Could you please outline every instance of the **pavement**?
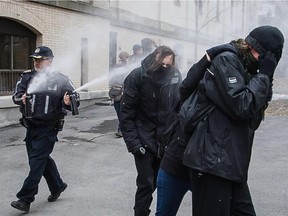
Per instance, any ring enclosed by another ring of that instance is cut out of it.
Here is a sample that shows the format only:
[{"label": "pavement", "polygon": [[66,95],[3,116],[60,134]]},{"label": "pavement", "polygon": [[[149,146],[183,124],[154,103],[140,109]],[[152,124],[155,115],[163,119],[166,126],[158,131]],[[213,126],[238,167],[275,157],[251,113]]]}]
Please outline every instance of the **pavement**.
[{"label": "pavement", "polygon": [[[59,135],[59,142],[56,143],[52,156],[56,162],[61,176],[68,186],[57,201],[52,203],[47,202],[49,192],[44,178],[40,183],[39,192],[31,206],[29,215],[44,216],[132,216],[134,202],[136,171],[132,155],[128,153],[123,138],[116,138],[115,133],[118,124],[116,114],[113,106],[108,106],[107,102],[102,102],[80,110],[80,114],[76,116],[68,115],[65,122],[64,129]],[[276,116],[268,115],[256,133],[249,173],[249,184],[257,215],[262,216],[288,216],[288,174],[287,169],[288,159],[287,134],[288,116]],[[16,216],[23,214],[10,206],[11,201],[16,200],[16,195],[29,171],[25,146],[23,141],[25,129],[19,125],[14,125],[0,129],[0,189],[1,193],[0,206],[0,216]],[[178,215],[183,216],[191,215],[191,192],[185,196],[180,208]],[[155,215],[156,192],[151,207],[151,215]]]}]

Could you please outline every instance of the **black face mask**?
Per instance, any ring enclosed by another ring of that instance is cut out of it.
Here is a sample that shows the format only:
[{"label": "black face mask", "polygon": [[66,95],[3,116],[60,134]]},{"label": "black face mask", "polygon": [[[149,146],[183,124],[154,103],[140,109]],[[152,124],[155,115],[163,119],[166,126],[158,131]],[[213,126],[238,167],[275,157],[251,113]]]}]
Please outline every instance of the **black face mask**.
[{"label": "black face mask", "polygon": [[248,73],[252,74],[256,74],[258,69],[259,69],[259,61],[256,59],[254,57],[250,51],[249,51],[244,55],[244,59],[245,65],[248,71]]},{"label": "black face mask", "polygon": [[172,67],[172,66],[163,67],[162,64],[159,69],[165,73],[169,73],[171,71]]}]

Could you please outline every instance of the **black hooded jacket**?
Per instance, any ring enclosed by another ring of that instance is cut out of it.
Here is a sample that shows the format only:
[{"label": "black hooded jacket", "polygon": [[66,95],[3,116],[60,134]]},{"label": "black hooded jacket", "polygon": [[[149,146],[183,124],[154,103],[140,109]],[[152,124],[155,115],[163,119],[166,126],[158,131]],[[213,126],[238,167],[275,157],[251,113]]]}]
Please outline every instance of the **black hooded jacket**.
[{"label": "black hooded jacket", "polygon": [[251,77],[247,78],[242,58],[240,54],[235,54],[231,52],[223,52],[214,58],[210,70],[213,74],[206,72],[198,87],[199,91],[213,103],[217,106],[207,117],[199,123],[189,141],[185,151],[183,161],[185,165],[191,168],[225,178],[237,182],[243,182],[247,181],[247,174],[251,155],[254,133],[261,121],[263,116],[263,112],[266,107],[269,90],[270,86],[268,77],[264,74],[258,73]]},{"label": "black hooded jacket", "polygon": [[163,133],[166,129],[167,125],[166,124],[168,114],[171,112],[173,105],[179,98],[179,93],[178,89],[181,82],[181,75],[178,69],[172,68],[168,71],[160,69],[151,73],[147,70],[152,58],[156,58],[151,54],[143,60],[140,67],[133,70],[126,78],[124,82],[124,88],[123,97],[121,103],[121,120],[120,122],[121,130],[129,152],[141,147],[145,147],[149,151],[160,157],[158,150],[163,148]]}]

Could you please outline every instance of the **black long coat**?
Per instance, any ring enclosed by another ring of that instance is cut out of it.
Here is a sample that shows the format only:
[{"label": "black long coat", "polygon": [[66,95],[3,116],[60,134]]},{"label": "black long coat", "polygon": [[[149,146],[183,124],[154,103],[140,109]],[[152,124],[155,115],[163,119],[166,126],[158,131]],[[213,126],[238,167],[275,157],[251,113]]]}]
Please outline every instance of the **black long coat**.
[{"label": "black long coat", "polygon": [[207,118],[200,122],[190,139],[184,154],[184,164],[188,167],[215,175],[234,181],[239,182],[247,181],[247,176],[255,130],[257,129],[262,119],[263,110],[265,109],[270,86],[268,76],[258,73],[248,80],[245,74],[242,60],[240,56],[231,52],[224,52],[214,58],[210,70],[214,75],[208,72],[204,76],[199,85],[200,92],[217,107],[209,114]]}]

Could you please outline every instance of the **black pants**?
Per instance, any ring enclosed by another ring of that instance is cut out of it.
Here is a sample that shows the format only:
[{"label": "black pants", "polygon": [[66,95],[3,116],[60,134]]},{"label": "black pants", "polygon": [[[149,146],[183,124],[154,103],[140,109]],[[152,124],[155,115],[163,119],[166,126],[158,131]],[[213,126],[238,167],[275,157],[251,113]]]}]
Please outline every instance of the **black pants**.
[{"label": "black pants", "polygon": [[239,183],[235,182],[219,177],[206,173],[201,173],[198,171],[190,169],[190,173],[192,189],[193,216],[256,216],[249,190],[247,183]]},{"label": "black pants", "polygon": [[43,175],[48,185],[50,192],[53,193],[57,192],[63,186],[63,182],[61,178],[56,165],[53,159],[49,155],[52,153],[54,145],[57,140],[57,135],[58,131],[55,130],[54,124],[48,125],[29,126],[27,129],[26,140],[25,138],[29,162],[30,170],[28,176],[25,180],[21,189],[17,194],[17,196],[19,199],[30,203],[34,201],[35,196],[38,192],[38,185]]},{"label": "black pants", "polygon": [[113,102],[114,106],[117,116],[119,122],[117,130],[119,133],[120,129],[120,114],[121,116],[120,111],[120,101],[115,101],[114,99],[114,104]]},{"label": "black pants", "polygon": [[140,155],[136,155],[134,156],[136,168],[138,173],[137,180],[136,178],[137,189],[135,197],[134,215],[137,216],[148,216],[150,213],[150,208],[149,210],[152,200],[152,195],[156,188],[156,184],[157,174],[159,169],[160,161],[155,155],[147,151],[146,150],[146,154],[142,156]]}]

